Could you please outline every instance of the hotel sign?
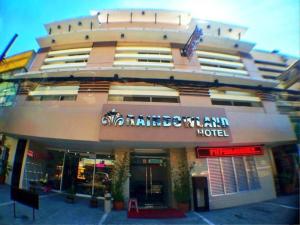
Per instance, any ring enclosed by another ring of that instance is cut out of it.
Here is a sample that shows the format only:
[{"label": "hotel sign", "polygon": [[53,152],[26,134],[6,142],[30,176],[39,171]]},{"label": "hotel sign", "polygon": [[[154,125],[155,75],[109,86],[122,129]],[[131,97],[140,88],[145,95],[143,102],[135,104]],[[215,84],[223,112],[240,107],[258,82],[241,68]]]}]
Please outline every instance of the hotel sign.
[{"label": "hotel sign", "polygon": [[[109,139],[113,140],[114,139],[119,140],[119,138],[114,138],[114,133],[117,137],[119,132],[123,133],[122,137],[126,136],[130,139],[131,134],[135,134],[140,139],[150,140],[147,136],[156,137],[159,135],[172,138],[166,140],[171,140],[178,136],[186,139],[184,140],[199,141],[200,136],[207,139],[212,138],[221,138],[222,140],[231,141],[230,132],[230,123],[223,109],[218,108],[173,106],[164,106],[128,105],[108,105],[104,105],[102,115],[100,121],[101,126],[100,133],[100,139],[106,140]],[[159,139],[163,139],[161,136]],[[177,137],[176,141],[179,141]]]},{"label": "hotel sign", "polygon": [[242,156],[259,155],[263,155],[263,150],[262,146],[244,146],[240,147],[211,147],[213,148],[205,147],[197,147],[195,148],[196,154],[196,158],[216,157],[224,157],[231,156],[229,157],[236,156]]}]

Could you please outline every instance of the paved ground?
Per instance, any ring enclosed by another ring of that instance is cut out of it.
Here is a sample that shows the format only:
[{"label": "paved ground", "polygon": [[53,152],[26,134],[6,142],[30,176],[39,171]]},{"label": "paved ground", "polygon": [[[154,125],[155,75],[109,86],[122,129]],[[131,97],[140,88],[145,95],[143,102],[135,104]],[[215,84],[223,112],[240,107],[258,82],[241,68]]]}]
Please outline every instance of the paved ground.
[{"label": "paved ground", "polygon": [[47,195],[40,196],[40,209],[36,211],[36,219],[34,222],[32,219],[32,209],[28,207],[21,204],[16,203],[16,213],[17,217],[16,220],[13,216],[13,205],[10,201],[10,194],[8,186],[0,185],[0,225],[29,224],[65,224],[63,225],[72,224],[80,225],[87,224],[98,224],[102,217],[104,213],[102,208],[89,208],[89,199],[81,198],[77,198],[75,204],[66,203],[63,195],[55,193],[51,193]]},{"label": "paved ground", "polygon": [[281,197],[271,201],[264,202],[237,207],[200,213],[189,212],[186,218],[180,219],[143,220],[139,219],[128,219],[125,211],[118,212],[114,211],[108,214],[103,213],[103,207],[93,208],[89,208],[89,199],[77,198],[76,203],[72,204],[64,202],[64,196],[56,193],[44,194],[40,197],[40,208],[36,213],[36,220],[32,221],[32,209],[17,203],[17,218],[13,218],[13,205],[10,199],[9,186],[0,185],[0,225],[29,224],[45,225],[56,224],[65,225],[69,224],[86,225],[90,225],[94,224],[98,225],[136,224],[142,225],[163,224],[178,224],[182,225],[187,224],[207,224],[211,225],[216,224],[296,224],[299,213],[299,195]]}]

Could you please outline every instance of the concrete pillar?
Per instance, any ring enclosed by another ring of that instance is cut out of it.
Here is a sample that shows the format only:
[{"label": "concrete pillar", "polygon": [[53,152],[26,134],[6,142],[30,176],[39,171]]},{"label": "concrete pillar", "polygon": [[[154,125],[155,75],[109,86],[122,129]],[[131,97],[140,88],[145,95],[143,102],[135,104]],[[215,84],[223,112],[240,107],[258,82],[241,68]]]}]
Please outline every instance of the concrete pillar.
[{"label": "concrete pillar", "polygon": [[25,173],[26,163],[27,155],[29,148],[30,141],[28,139],[26,145],[23,159],[21,172],[20,177],[20,179],[19,188],[21,188],[22,190],[23,186],[24,175]]},{"label": "concrete pillar", "polygon": [[18,139],[12,137],[6,136],[5,144],[9,149],[8,164],[11,168],[11,171],[9,171],[9,175],[7,176],[6,177],[5,183],[11,185],[12,168],[13,167],[14,159],[16,151],[17,143],[18,143]]}]

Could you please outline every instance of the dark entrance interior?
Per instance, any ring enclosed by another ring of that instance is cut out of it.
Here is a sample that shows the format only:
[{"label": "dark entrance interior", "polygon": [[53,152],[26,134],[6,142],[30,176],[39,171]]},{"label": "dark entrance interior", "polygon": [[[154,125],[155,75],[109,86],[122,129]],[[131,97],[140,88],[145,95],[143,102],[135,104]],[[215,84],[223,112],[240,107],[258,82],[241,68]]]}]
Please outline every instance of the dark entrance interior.
[{"label": "dark entrance interior", "polygon": [[209,210],[208,188],[207,177],[192,177],[193,193],[194,207],[195,211],[205,211]]},{"label": "dark entrance interior", "polygon": [[157,154],[153,155],[141,154],[131,154],[131,162],[130,171],[131,175],[130,180],[130,198],[137,198],[139,207],[154,208],[159,208],[167,206],[168,180],[167,159],[167,154]]},{"label": "dark entrance interior", "polygon": [[298,149],[296,144],[291,144],[289,145],[285,145],[279,146],[272,148],[277,171],[277,175],[275,178],[275,182],[277,195],[281,195],[297,193],[299,192],[299,183],[298,172],[299,156]]},{"label": "dark entrance interior", "polygon": [[73,153],[69,153],[65,155],[65,160],[63,176],[62,190],[65,190],[76,189],[76,178],[78,169],[79,155]]}]

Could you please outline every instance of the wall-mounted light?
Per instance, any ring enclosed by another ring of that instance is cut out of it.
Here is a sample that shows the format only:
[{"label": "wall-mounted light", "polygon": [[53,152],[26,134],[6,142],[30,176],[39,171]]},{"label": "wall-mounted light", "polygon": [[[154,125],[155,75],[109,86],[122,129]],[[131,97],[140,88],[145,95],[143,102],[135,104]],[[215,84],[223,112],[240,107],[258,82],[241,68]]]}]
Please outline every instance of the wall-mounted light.
[{"label": "wall-mounted light", "polygon": [[163,39],[165,40],[169,37],[167,35],[163,35]]},{"label": "wall-mounted light", "polygon": [[125,39],[125,34],[123,33],[122,32],[120,36],[122,40],[124,37]]}]

